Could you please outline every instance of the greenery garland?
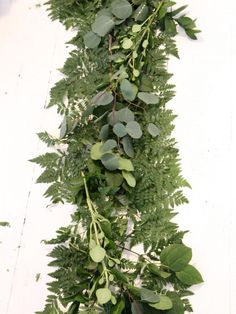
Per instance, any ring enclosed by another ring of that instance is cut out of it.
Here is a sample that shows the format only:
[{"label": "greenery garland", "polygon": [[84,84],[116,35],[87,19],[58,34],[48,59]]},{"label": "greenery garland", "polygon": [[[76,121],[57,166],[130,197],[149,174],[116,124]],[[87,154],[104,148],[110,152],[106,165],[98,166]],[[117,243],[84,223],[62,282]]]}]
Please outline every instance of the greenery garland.
[{"label": "greenery garland", "polygon": [[79,33],[69,42],[75,46],[61,71],[64,76],[52,89],[49,106],[56,106],[63,119],[60,128],[60,138],[54,138],[46,132],[38,134],[41,140],[54,150],[31,160],[45,169],[36,182],[51,183],[45,194],[53,203],[68,202],[76,206],[70,226],[59,228],[56,238],[46,242],[55,245],[50,255],[53,259],[49,265],[57,269],[49,275],[55,280],[48,284],[50,292],[44,310],[38,314],[74,313],[151,314],[180,314],[193,311],[187,296],[194,294],[188,288],[203,281],[199,271],[191,265],[192,251],[182,243],[184,234],[172,220],[176,213],[174,207],[188,202],[181,189],[190,186],[181,174],[179,155],[175,140],[171,137],[175,115],[165,105],[174,96],[173,85],[167,83],[171,76],[167,70],[167,62],[170,55],[179,57],[174,38],[182,28],[190,38],[195,39],[198,32],[194,21],[184,13],[186,6],[176,8],[175,2],[168,0],[83,0],[49,0],[47,4],[52,20],[58,19],[68,28],[73,27]]}]

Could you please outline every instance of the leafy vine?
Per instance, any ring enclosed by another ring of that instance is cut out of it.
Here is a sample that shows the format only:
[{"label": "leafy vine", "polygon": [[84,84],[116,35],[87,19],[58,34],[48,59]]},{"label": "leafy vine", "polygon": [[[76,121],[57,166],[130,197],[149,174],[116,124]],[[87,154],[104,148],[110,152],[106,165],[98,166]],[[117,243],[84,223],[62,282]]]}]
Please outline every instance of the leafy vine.
[{"label": "leafy vine", "polygon": [[72,27],[78,31],[70,43],[75,46],[61,71],[64,76],[52,89],[49,106],[56,106],[63,119],[60,128],[60,138],[54,138],[46,132],[39,133],[39,138],[54,150],[31,160],[45,169],[37,181],[51,184],[44,194],[54,203],[67,202],[77,206],[70,225],[59,229],[56,238],[46,242],[54,246],[50,254],[53,259],[49,266],[57,268],[49,275],[54,279],[49,285],[50,295],[41,314],[63,313],[74,314],[78,313],[147,314],[152,313],[180,314],[193,311],[187,296],[194,294],[188,288],[203,281],[201,275],[195,267],[191,265],[192,250],[183,243],[184,234],[172,220],[176,213],[174,207],[188,202],[181,189],[191,186],[181,175],[178,150],[175,141],[171,136],[175,115],[165,106],[174,95],[173,86],[167,82],[171,76],[167,70],[167,62],[170,55],[179,57],[174,38],[181,27],[191,39],[195,39],[198,32],[194,21],[183,13],[187,6],[177,7],[175,2],[168,0],[98,0],[94,1],[62,0],[49,0],[47,4],[52,20],[58,19],[68,28]]}]

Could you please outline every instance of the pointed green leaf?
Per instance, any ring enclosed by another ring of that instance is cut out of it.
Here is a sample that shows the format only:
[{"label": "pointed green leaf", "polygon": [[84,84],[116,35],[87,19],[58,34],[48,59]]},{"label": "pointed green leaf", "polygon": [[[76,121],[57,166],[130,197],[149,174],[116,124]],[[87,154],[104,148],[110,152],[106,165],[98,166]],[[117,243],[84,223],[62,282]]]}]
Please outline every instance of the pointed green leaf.
[{"label": "pointed green leaf", "polygon": [[101,245],[97,245],[91,249],[89,253],[90,256],[94,262],[98,263],[102,261],[105,257],[106,253],[105,249],[100,246]]},{"label": "pointed green leaf", "polygon": [[64,138],[67,133],[67,120],[65,115],[64,118],[61,124],[60,129],[60,139]]},{"label": "pointed green leaf", "polygon": [[189,285],[193,285],[202,283],[203,281],[203,279],[201,275],[197,269],[193,266],[191,265],[187,265],[186,267],[179,272],[176,272],[176,275],[179,280],[185,284]]},{"label": "pointed green leaf", "polygon": [[94,104],[97,108],[97,106],[104,106],[110,104],[113,100],[114,97],[113,96],[111,92],[103,91],[99,92],[96,96],[95,95],[91,101],[93,105]]},{"label": "pointed green leaf", "polygon": [[175,21],[173,19],[169,18],[165,18],[165,31],[168,35],[173,36],[175,36],[177,34],[176,25]]},{"label": "pointed green leaf", "polygon": [[92,25],[92,31],[102,37],[109,33],[113,28],[115,25],[114,21],[111,17],[104,15],[99,15],[101,16],[97,16],[97,17]]},{"label": "pointed green leaf", "polygon": [[177,293],[169,293],[168,295],[172,301],[173,307],[165,312],[167,313],[165,314],[184,314],[185,312],[184,306],[182,301],[178,295]]},{"label": "pointed green leaf", "polygon": [[141,4],[136,10],[134,16],[136,21],[140,21],[142,22],[147,18],[149,9],[148,10],[148,6],[145,4]]},{"label": "pointed green leaf", "polygon": [[145,288],[141,288],[141,301],[143,302],[152,303],[156,303],[160,301],[160,297],[153,291]]},{"label": "pointed green leaf", "polygon": [[121,92],[123,96],[126,100],[133,101],[135,98],[137,94],[138,90],[137,86],[131,83],[126,79],[124,79],[123,81],[122,79],[120,86]]},{"label": "pointed green leaf", "polygon": [[158,303],[152,304],[153,303],[149,303],[149,307],[150,306],[156,309],[161,310],[168,310],[172,308],[173,306],[172,300],[167,296],[165,295],[159,295],[160,299]]},{"label": "pointed green leaf", "polygon": [[192,257],[192,249],[182,244],[173,244],[168,246],[161,252],[160,257],[161,262],[172,270],[175,271],[180,271],[186,267],[190,261]]},{"label": "pointed green leaf", "polygon": [[94,160],[98,160],[101,159],[101,158],[103,154],[101,151],[101,148],[103,144],[101,143],[97,143],[92,146],[90,154],[92,159]]},{"label": "pointed green leaf", "polygon": [[136,186],[136,180],[135,178],[130,172],[126,171],[122,171],[122,174],[124,178],[129,186],[134,187]]},{"label": "pointed green leaf", "polygon": [[159,129],[155,124],[151,123],[148,124],[148,129],[147,127],[149,134],[153,137],[155,137],[159,135],[160,134],[160,130]]},{"label": "pointed green leaf", "polygon": [[105,304],[110,301],[112,296],[111,291],[107,288],[101,288],[97,290],[96,289],[96,294],[98,303],[101,304]]},{"label": "pointed green leaf", "polygon": [[134,157],[134,152],[132,142],[129,136],[125,136],[121,141],[124,150],[127,155],[132,158]]},{"label": "pointed green leaf", "polygon": [[91,31],[87,33],[84,36],[84,40],[85,46],[92,49],[97,47],[100,43],[101,41],[101,37],[94,33],[94,32]]},{"label": "pointed green leaf", "polygon": [[158,104],[159,102],[159,97],[156,95],[152,93],[144,92],[139,92],[138,94],[138,98],[144,102],[144,103],[149,104]]},{"label": "pointed green leaf", "polygon": [[125,307],[125,302],[122,300],[120,300],[111,310],[111,314],[122,314],[123,311]]},{"label": "pointed green leaf", "polygon": [[125,122],[128,123],[129,121],[133,121],[134,119],[134,113],[127,107],[120,109],[117,114],[118,114],[118,117],[121,122]]},{"label": "pointed green leaf", "polygon": [[126,134],[127,136],[127,131],[125,126],[121,123],[119,122],[115,124],[113,128],[113,132],[119,137],[120,137],[120,138],[125,136]]},{"label": "pointed green leaf", "polygon": [[130,3],[126,0],[116,0],[111,3],[111,10],[114,15],[118,18],[121,19],[125,19],[129,17],[132,13],[132,7]]},{"label": "pointed green leaf", "polygon": [[165,279],[171,276],[171,274],[165,271],[161,270],[158,266],[153,263],[149,263],[151,264],[148,264],[148,268],[151,273],[158,276],[163,278]]},{"label": "pointed green leaf", "polygon": [[104,154],[101,158],[101,161],[104,166],[105,166],[105,168],[111,171],[118,169],[119,165],[119,160],[117,156],[113,154],[109,153]]},{"label": "pointed green leaf", "polygon": [[142,136],[142,131],[139,123],[135,121],[131,121],[127,123],[126,128],[128,133],[132,138],[137,139],[141,138]]},{"label": "pointed green leaf", "polygon": [[123,158],[120,157],[119,160],[119,165],[118,169],[123,170],[130,171],[134,171],[134,168],[132,163],[131,160]]},{"label": "pointed green leaf", "polygon": [[108,140],[102,145],[100,149],[102,153],[105,153],[115,148],[116,146],[117,148],[117,142],[115,140],[111,139]]}]

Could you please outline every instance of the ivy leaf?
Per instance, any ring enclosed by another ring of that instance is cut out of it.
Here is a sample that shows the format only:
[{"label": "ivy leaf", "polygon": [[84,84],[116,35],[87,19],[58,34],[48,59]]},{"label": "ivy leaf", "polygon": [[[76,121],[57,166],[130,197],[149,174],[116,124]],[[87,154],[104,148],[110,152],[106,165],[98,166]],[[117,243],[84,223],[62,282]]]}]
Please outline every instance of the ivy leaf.
[{"label": "ivy leaf", "polygon": [[106,124],[102,126],[99,136],[99,139],[106,140],[108,138],[109,132],[109,126],[110,125]]},{"label": "ivy leaf", "polygon": [[132,142],[129,136],[125,136],[121,141],[124,150],[127,155],[132,158],[134,157],[134,152]]},{"label": "ivy leaf", "polygon": [[114,15],[118,18],[121,19],[125,19],[132,15],[132,7],[130,3],[126,0],[116,0],[111,3],[111,10]]},{"label": "ivy leaf", "polygon": [[102,145],[100,149],[102,153],[105,153],[111,150],[116,147],[117,147],[117,142],[115,140],[111,139],[108,140]]},{"label": "ivy leaf", "polygon": [[105,154],[101,157],[101,161],[102,163],[105,167],[107,169],[111,171],[118,169],[119,165],[119,160],[117,156],[111,153],[107,153]]},{"label": "ivy leaf", "polygon": [[100,92],[94,96],[91,102],[97,107],[98,106],[104,106],[110,104],[113,100],[114,97],[113,96],[111,92],[103,91]]},{"label": "ivy leaf", "polygon": [[118,169],[123,170],[130,171],[134,171],[134,168],[132,163],[131,160],[123,158],[120,157],[119,160],[119,165]]},{"label": "ivy leaf", "polygon": [[118,114],[118,117],[121,122],[125,122],[128,123],[129,121],[133,121],[134,119],[134,113],[127,107],[120,109],[117,114]]},{"label": "ivy leaf", "polygon": [[156,303],[160,301],[160,297],[153,291],[145,288],[141,288],[141,299],[143,302],[152,303]]},{"label": "ivy leaf", "polygon": [[132,138],[137,139],[141,138],[142,134],[142,131],[139,123],[135,121],[131,121],[127,123],[126,128],[128,133]]},{"label": "ivy leaf", "polygon": [[145,4],[141,4],[135,11],[134,15],[135,21],[139,21],[142,22],[147,18],[149,9],[148,10],[148,6]]},{"label": "ivy leaf", "polygon": [[124,178],[129,186],[134,187],[136,186],[136,180],[135,178],[130,172],[126,171],[122,171],[122,174]]},{"label": "ivy leaf", "polygon": [[97,143],[92,146],[90,154],[91,158],[91,159],[96,160],[100,160],[103,154],[101,151],[101,148],[103,144],[99,142],[100,143]]},{"label": "ivy leaf", "polygon": [[144,92],[139,92],[138,94],[138,98],[144,102],[144,103],[149,104],[158,104],[160,99],[159,98],[158,96],[152,93]]},{"label": "ivy leaf", "polygon": [[105,257],[106,253],[105,249],[100,246],[101,245],[97,245],[91,249],[89,253],[90,256],[94,262],[98,263],[102,261]]},{"label": "ivy leaf", "polygon": [[153,137],[155,137],[159,135],[160,134],[160,130],[159,129],[155,124],[151,123],[149,123],[148,126],[147,131],[148,129],[149,134]]},{"label": "ivy leaf", "polygon": [[167,296],[165,295],[159,295],[159,302],[154,304],[150,303],[149,302],[149,306],[150,306],[156,309],[161,310],[168,310],[172,308],[173,306],[172,300]]},{"label": "ivy leaf", "polygon": [[89,32],[88,33],[84,35],[84,40],[85,46],[92,49],[97,47],[100,43],[101,41],[101,37],[94,33],[94,32],[91,31]]},{"label": "ivy leaf", "polygon": [[192,249],[182,244],[173,244],[168,246],[161,252],[160,257],[161,262],[172,270],[177,272],[182,270],[187,266],[190,261],[192,257]]},{"label": "ivy leaf", "polygon": [[165,279],[171,276],[171,274],[162,270],[157,266],[153,263],[149,263],[151,264],[147,264],[149,265],[147,266],[149,270],[152,274],[156,275]]},{"label": "ivy leaf", "polygon": [[191,286],[192,285],[199,284],[203,282],[203,279],[201,275],[197,269],[193,266],[191,265],[187,265],[186,267],[179,272],[176,272],[176,275],[179,280],[183,283]]},{"label": "ivy leaf", "polygon": [[126,79],[122,80],[122,81],[120,85],[121,91],[121,92],[123,96],[126,100],[133,101],[135,98],[137,94],[138,90],[137,86],[131,83]]},{"label": "ivy leaf", "polygon": [[115,24],[114,20],[110,17],[105,15],[99,15],[101,16],[97,16],[97,17],[92,25],[92,31],[102,37],[103,37],[111,31],[115,25]]},{"label": "ivy leaf", "polygon": [[107,288],[101,288],[97,290],[96,289],[96,294],[98,303],[101,304],[105,304],[110,301],[112,296],[111,291]]},{"label": "ivy leaf", "polygon": [[125,126],[121,123],[120,122],[116,123],[113,127],[113,131],[119,138],[120,136],[120,138],[125,136],[126,134],[127,136],[127,131]]}]

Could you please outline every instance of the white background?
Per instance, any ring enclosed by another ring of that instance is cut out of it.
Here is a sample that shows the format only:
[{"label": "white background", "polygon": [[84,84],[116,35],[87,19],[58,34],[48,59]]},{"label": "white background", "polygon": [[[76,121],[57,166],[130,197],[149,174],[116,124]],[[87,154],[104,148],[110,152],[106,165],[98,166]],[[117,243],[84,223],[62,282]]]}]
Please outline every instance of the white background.
[{"label": "white background", "polygon": [[[27,160],[45,151],[45,147],[39,142],[35,133],[46,129],[55,135],[60,120],[54,109],[44,110],[49,98],[50,87],[61,77],[56,69],[63,65],[68,52],[64,43],[72,36],[57,23],[50,21],[43,7],[35,6],[41,1],[29,0],[0,0],[0,134],[1,142],[0,165],[0,221],[10,221],[11,228],[0,228],[0,308],[0,314],[31,314],[42,308],[46,295],[47,267],[49,250],[40,240],[52,238],[58,226],[65,225],[70,221],[71,206],[47,207],[49,201],[44,199],[42,195],[47,186],[35,185],[35,181],[40,172],[37,166],[31,164]],[[175,135],[181,152],[183,172],[194,188],[187,193],[191,204],[179,208],[180,213],[177,219],[182,229],[190,230],[185,242],[193,248],[194,255],[193,262],[201,271],[205,280],[204,284],[194,289],[196,294],[192,299],[195,314],[236,314],[236,254],[235,250],[236,220],[235,199],[233,195],[233,179],[235,175],[235,91],[236,51],[235,2],[231,0],[226,2],[206,0],[191,0],[189,4],[190,15],[198,18],[198,25],[203,31],[198,42],[186,39],[182,34],[178,40],[181,60],[172,60],[169,65],[170,69],[174,74],[173,82],[177,84],[177,95],[170,105],[177,114]],[[36,281],[36,274],[40,274],[40,279]]]}]

